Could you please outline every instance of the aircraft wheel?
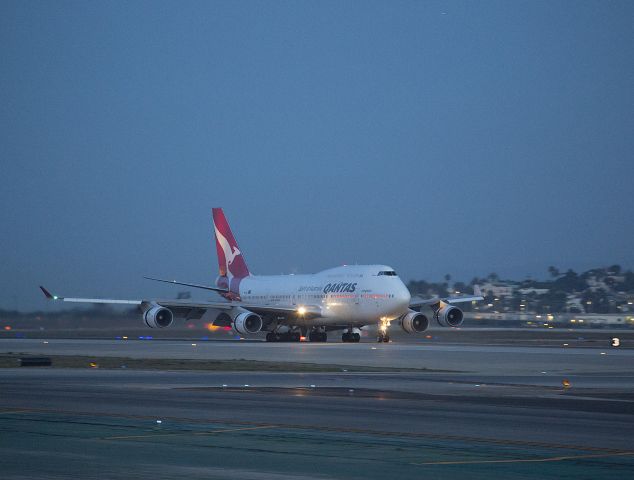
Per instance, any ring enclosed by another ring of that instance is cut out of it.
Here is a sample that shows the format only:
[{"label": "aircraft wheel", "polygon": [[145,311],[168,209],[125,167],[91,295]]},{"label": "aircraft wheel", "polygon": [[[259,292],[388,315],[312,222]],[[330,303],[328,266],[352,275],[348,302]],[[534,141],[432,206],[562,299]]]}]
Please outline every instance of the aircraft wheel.
[{"label": "aircraft wheel", "polygon": [[309,340],[312,342],[326,342],[327,340],[327,334],[324,332],[310,332],[309,336]]},{"label": "aircraft wheel", "polygon": [[349,343],[356,343],[360,341],[360,334],[356,333],[349,333],[347,332],[342,335],[342,342]]},{"label": "aircraft wheel", "polygon": [[385,343],[389,343],[390,339],[389,335],[385,335],[383,338],[383,342]]},{"label": "aircraft wheel", "polygon": [[266,335],[266,341],[269,342],[275,342],[279,340],[279,339],[276,334],[272,332],[268,332]]}]

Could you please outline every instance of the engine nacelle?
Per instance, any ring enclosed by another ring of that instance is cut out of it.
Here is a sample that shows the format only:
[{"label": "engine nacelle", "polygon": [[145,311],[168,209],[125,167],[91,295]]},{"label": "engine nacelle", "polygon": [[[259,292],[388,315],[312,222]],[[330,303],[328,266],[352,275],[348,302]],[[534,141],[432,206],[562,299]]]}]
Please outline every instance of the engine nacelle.
[{"label": "engine nacelle", "polygon": [[263,325],[263,321],[261,317],[255,313],[249,312],[243,312],[236,316],[233,323],[233,327],[239,334],[243,335],[247,335],[254,334],[258,332],[262,329]]},{"label": "engine nacelle", "polygon": [[168,309],[164,307],[159,306],[155,306],[145,311],[143,318],[146,325],[151,328],[162,328],[169,327],[173,322],[174,317],[172,312]]},{"label": "engine nacelle", "polygon": [[402,328],[408,333],[411,334],[421,333],[427,329],[429,325],[428,319],[422,312],[411,311],[402,318],[401,323]]},{"label": "engine nacelle", "polygon": [[461,325],[463,321],[464,316],[462,310],[454,306],[450,305],[445,305],[437,311],[435,315],[436,319],[441,326],[448,327],[457,327]]}]

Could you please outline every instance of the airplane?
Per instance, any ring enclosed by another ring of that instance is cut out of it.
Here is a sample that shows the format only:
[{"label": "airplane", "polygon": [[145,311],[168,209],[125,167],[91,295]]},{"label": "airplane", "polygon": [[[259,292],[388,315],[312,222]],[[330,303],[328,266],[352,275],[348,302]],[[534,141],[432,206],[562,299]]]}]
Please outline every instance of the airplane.
[{"label": "airplane", "polygon": [[230,327],[242,336],[249,336],[266,331],[266,342],[299,341],[307,336],[311,342],[326,342],[330,331],[342,331],[342,342],[355,343],[361,341],[360,328],[369,325],[377,325],[377,342],[390,342],[389,327],[394,322],[409,334],[420,334],[429,327],[429,319],[422,311],[423,307],[430,307],[433,318],[443,327],[459,327],[463,321],[463,313],[454,303],[483,301],[477,285],[472,296],[412,298],[408,289],[392,268],[385,265],[346,265],[328,269],[315,274],[259,276],[250,273],[242,251],[238,245],[221,208],[212,208],[212,215],[219,268],[219,274],[213,286],[182,282],[151,277],[143,277],[150,280],[195,288],[218,293],[225,300],[215,301],[167,300],[153,299],[128,300],[62,297],[52,294],[45,287],[39,286],[47,299],[68,302],[102,304],[137,305],[141,309],[143,321],[149,328],[165,328],[171,326],[176,318],[187,320],[203,320],[221,327]]}]

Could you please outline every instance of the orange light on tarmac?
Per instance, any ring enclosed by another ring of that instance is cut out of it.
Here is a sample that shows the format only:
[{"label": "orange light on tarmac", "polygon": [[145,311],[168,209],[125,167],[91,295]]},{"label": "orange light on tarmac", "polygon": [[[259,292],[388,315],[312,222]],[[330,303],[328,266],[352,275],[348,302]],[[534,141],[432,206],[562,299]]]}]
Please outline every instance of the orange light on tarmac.
[{"label": "orange light on tarmac", "polygon": [[10,331],[12,327],[7,325],[7,326],[4,327],[4,330],[9,331]]}]

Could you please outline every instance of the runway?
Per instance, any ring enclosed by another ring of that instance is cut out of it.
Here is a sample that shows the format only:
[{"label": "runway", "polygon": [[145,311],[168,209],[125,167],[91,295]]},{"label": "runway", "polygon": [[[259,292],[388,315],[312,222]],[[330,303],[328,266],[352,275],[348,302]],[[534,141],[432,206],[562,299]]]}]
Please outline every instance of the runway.
[{"label": "runway", "polygon": [[0,339],[0,352],[21,352],[42,355],[86,355],[142,358],[205,359],[216,360],[237,359],[372,366],[377,367],[410,368],[454,371],[485,374],[526,375],[547,373],[566,375],[593,373],[604,375],[611,373],[628,373],[634,363],[634,349],[610,348],[606,342],[605,348],[579,348],[563,345],[556,347],[431,344],[367,343],[353,344],[331,343],[273,343],[240,341],[105,340],[39,339]]},{"label": "runway", "polygon": [[[626,478],[634,475],[634,449],[630,448],[634,430],[634,379],[632,350],[550,347],[494,347],[478,345],[320,344],[269,344],[257,342],[204,342],[164,341],[0,340],[0,352],[113,356],[273,360],[357,365],[428,368],[433,370],[369,373],[338,372],[316,373],[216,372],[27,368],[0,369],[0,456],[3,460],[2,479],[133,478],[304,479],[445,478]],[[563,377],[570,381],[570,388],[562,388]]]}]

